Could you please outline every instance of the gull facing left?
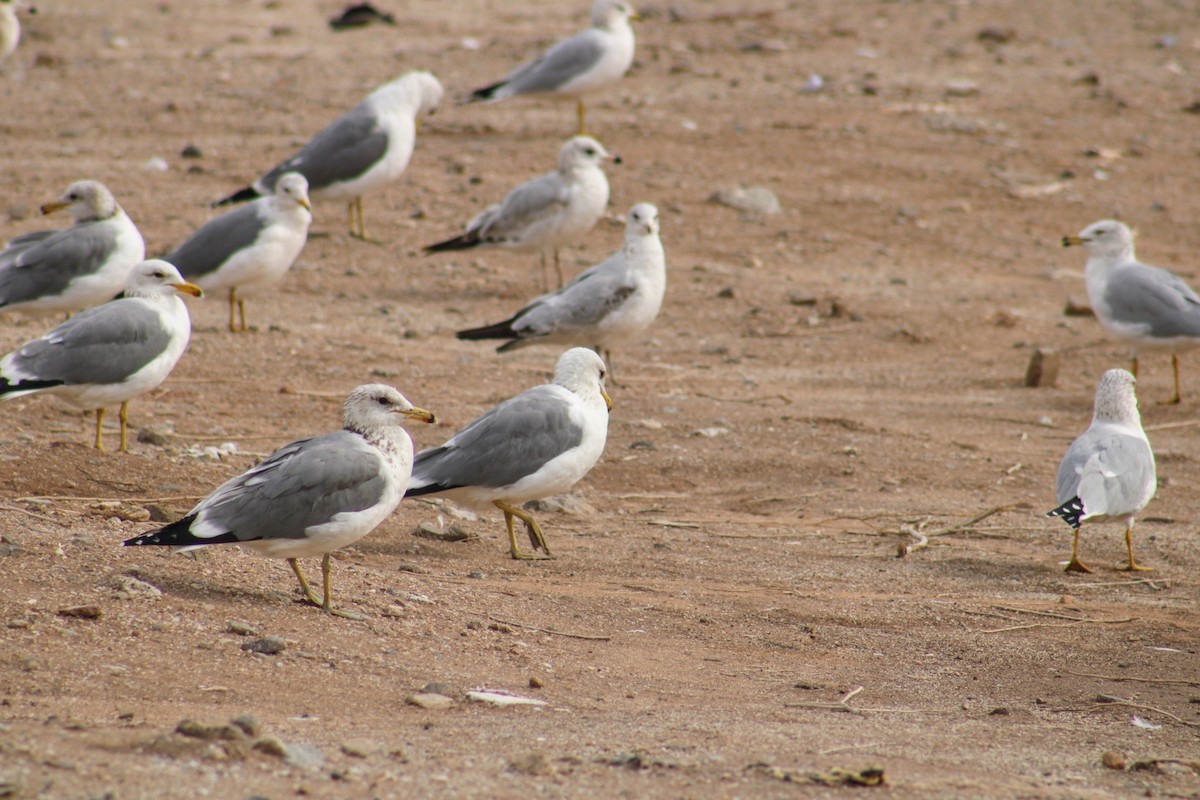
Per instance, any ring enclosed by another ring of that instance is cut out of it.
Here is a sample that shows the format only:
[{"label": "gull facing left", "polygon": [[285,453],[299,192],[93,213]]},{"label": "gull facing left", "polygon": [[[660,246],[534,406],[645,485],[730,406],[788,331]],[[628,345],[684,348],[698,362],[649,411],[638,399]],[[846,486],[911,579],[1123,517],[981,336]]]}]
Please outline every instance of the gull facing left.
[{"label": "gull facing left", "polygon": [[[253,468],[221,485],[179,521],[123,542],[125,546],[172,546],[176,553],[217,544],[238,544],[266,556],[286,559],[296,576],[306,600],[333,615],[362,620],[362,615],[332,607],[330,553],[365,537],[391,513],[402,499],[412,466],[413,450],[411,438],[399,424],[404,418],[435,422],[434,414],[414,406],[394,388],[380,383],[354,388],[343,405],[343,430],[286,444]],[[297,558],[322,555],[323,597],[318,597],[309,585]]]},{"label": "gull facing left", "polygon": [[95,448],[102,451],[102,428],[106,405],[120,404],[120,452],[127,452],[128,401],[161,385],[174,367],[189,342],[191,327],[187,308],[178,295],[183,292],[200,298],[202,289],[185,281],[174,266],[162,260],[147,260],[136,266],[129,275],[123,297],[81,312],[38,339],[26,343],[0,360],[0,401],[35,394],[54,394],[81,408],[96,411]]}]

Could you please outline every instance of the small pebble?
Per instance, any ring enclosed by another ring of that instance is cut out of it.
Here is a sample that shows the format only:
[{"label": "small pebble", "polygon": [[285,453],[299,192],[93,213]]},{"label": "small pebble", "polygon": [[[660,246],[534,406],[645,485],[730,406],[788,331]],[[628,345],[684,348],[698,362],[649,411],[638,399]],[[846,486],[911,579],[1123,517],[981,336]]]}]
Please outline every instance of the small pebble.
[{"label": "small pebble", "polygon": [[281,638],[274,636],[268,636],[266,637],[246,642],[240,646],[242,650],[254,653],[260,653],[268,655],[274,655],[282,652],[287,649],[287,643]]},{"label": "small pebble", "polygon": [[1126,769],[1126,758],[1121,754],[1114,751],[1105,751],[1101,757],[1101,762],[1104,767],[1112,770],[1123,771]]},{"label": "small pebble", "polygon": [[231,724],[237,727],[244,732],[247,736],[256,737],[260,735],[262,727],[260,722],[252,715],[244,714],[236,717],[231,720]]},{"label": "small pebble", "polygon": [[441,710],[450,708],[454,703],[452,698],[439,694],[422,692],[410,695],[404,699],[406,703],[427,710]]},{"label": "small pebble", "polygon": [[102,611],[100,607],[96,605],[81,605],[77,606],[67,607],[56,610],[57,615],[62,617],[75,618],[94,620],[99,619],[102,615]]},{"label": "small pebble", "polygon": [[263,753],[281,758],[287,757],[287,746],[277,736],[271,735],[266,735],[257,740],[252,747],[258,751]]},{"label": "small pebble", "polygon": [[255,636],[259,634],[259,630],[248,623],[238,620],[231,620],[227,622],[226,632],[242,636]]}]

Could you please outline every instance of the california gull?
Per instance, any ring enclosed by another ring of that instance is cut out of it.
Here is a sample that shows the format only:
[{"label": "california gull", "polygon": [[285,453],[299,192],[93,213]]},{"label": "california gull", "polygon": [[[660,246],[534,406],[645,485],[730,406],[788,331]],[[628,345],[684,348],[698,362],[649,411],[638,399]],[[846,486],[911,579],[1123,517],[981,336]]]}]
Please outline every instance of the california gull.
[{"label": "california gull", "polygon": [[305,245],[309,226],[312,218],[306,180],[300,173],[291,172],[279,177],[272,193],[204,224],[165,259],[176,266],[184,277],[208,292],[227,291],[229,303],[229,329],[235,333],[247,331],[244,297],[272,288],[280,282]]},{"label": "california gull", "polygon": [[[540,526],[530,514],[518,507],[523,502],[566,492],[594,466],[603,452],[607,434],[608,415],[612,405],[604,386],[605,364],[597,354],[584,348],[571,348],[559,358],[552,383],[537,386],[507,400],[478,417],[441,446],[420,451],[415,458],[407,495],[436,495],[474,507],[496,506],[504,513],[513,559],[534,559],[551,557]],[[527,553],[518,548],[513,523],[514,516],[523,522],[535,552]]]},{"label": "california gull", "polygon": [[650,202],[633,205],[628,215],[624,246],[609,258],[582,273],[557,292],[537,298],[505,321],[488,326],[457,332],[457,338],[471,340],[504,338],[511,340],[497,347],[499,353],[539,343],[572,344],[593,347],[598,352],[603,348],[610,370],[613,364],[610,349],[636,340],[655,320],[661,307],[666,285],[665,255],[659,236],[658,211]]},{"label": "california gull", "polygon": [[[380,383],[356,387],[344,403],[342,430],[289,443],[246,472],[222,484],[179,521],[123,542],[127,546],[147,545],[170,546],[177,552],[218,544],[238,544],[266,556],[287,559],[307,600],[331,614],[360,619],[362,615],[334,609],[331,596],[331,552],[362,539],[390,515],[402,498],[412,468],[413,450],[410,435],[398,424],[403,418],[434,422],[434,414],[413,406],[398,390]],[[297,558],[322,555],[323,597],[318,597],[307,582]]]},{"label": "california gull", "polygon": [[501,203],[489,207],[471,220],[462,234],[424,248],[427,253],[464,250],[482,247],[501,247],[520,252],[541,251],[543,260],[543,280],[545,284],[545,251],[552,250],[560,288],[564,282],[557,248],[577,242],[593,228],[606,209],[609,198],[609,184],[601,164],[612,157],[599,142],[590,137],[577,136],[564,143],[559,152],[557,169],[520,185],[508,193]]},{"label": "california gull", "polygon": [[26,343],[0,360],[0,401],[35,394],[54,394],[81,408],[96,411],[95,448],[102,450],[102,428],[105,406],[120,403],[120,452],[127,451],[128,401],[155,388],[164,381],[182,355],[190,337],[190,318],[179,293],[202,296],[202,289],[185,281],[174,266],[163,260],[145,260],[130,272],[123,297],[81,312],[38,339]]},{"label": "california gull", "polygon": [[287,172],[300,172],[307,180],[312,198],[348,199],[351,235],[366,239],[361,197],[399,178],[408,166],[413,150],[420,116],[434,112],[442,101],[444,90],[435,76],[425,71],[411,71],[379,87],[354,108],[335,120],[315,136],[295,155],[281,162],[249,186],[219,201],[216,205],[250,200],[270,193],[278,179]]},{"label": "california gull", "polygon": [[1155,459],[1141,423],[1137,405],[1134,375],[1122,369],[1110,369],[1103,374],[1096,390],[1093,419],[1088,429],[1071,444],[1059,466],[1056,483],[1056,501],[1060,505],[1046,515],[1061,517],[1074,528],[1072,555],[1065,571],[1090,572],[1078,559],[1080,523],[1087,521],[1119,521],[1124,523],[1128,557],[1128,570],[1146,570],[1135,562],[1131,535],[1135,515],[1143,509],[1155,494],[1156,484]]},{"label": "california gull", "polygon": [[474,91],[467,102],[486,101],[493,102],[524,94],[546,94],[577,100],[578,134],[586,133],[584,95],[619,81],[632,65],[635,48],[635,37],[629,22],[639,16],[625,0],[595,0],[591,13],[591,27],[575,36],[558,42],[536,59],[517,68],[500,81]]},{"label": "california gull", "polygon": [[75,312],[109,300],[121,292],[132,268],[144,259],[144,241],[137,228],[104,185],[91,179],[72,183],[58,200],[44,204],[41,209],[45,215],[65,208],[74,217],[74,225],[65,229],[33,232],[14,237],[0,253],[0,312],[13,311],[41,313]]},{"label": "california gull", "polygon": [[1139,263],[1136,257],[1132,232],[1125,224],[1114,220],[1103,220],[1087,226],[1078,236],[1063,236],[1063,246],[1083,245],[1088,254],[1085,275],[1088,297],[1098,319],[1111,334],[1134,345],[1131,370],[1136,378],[1138,348],[1165,349],[1171,352],[1175,391],[1167,403],[1176,404],[1181,401],[1178,351],[1200,344],[1200,296],[1180,278],[1167,270]]}]

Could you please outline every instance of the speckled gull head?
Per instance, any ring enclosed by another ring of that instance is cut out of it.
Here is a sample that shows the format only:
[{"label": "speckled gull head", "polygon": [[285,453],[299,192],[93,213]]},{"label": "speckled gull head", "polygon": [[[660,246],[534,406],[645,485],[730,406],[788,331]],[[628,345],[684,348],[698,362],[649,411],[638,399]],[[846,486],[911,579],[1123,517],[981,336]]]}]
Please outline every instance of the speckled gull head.
[{"label": "speckled gull head", "polygon": [[429,71],[415,70],[402,75],[377,89],[372,94],[390,106],[402,106],[414,109],[417,125],[422,115],[433,114],[444,100],[444,88],[438,79]]},{"label": "speckled gull head", "polygon": [[1062,243],[1064,247],[1075,245],[1083,246],[1091,258],[1095,258],[1116,263],[1135,261],[1134,236],[1130,228],[1122,222],[1109,219],[1093,223],[1084,229],[1076,236],[1063,236]]},{"label": "speckled gull head", "polygon": [[397,417],[431,423],[436,422],[435,415],[430,412],[417,408],[395,388],[382,384],[368,384],[357,387],[349,394],[343,408],[343,428],[357,433],[370,440],[377,438],[381,432],[399,421]]},{"label": "speckled gull head", "polygon": [[1135,388],[1137,379],[1126,369],[1115,368],[1105,371],[1098,384],[1095,399],[1093,421],[1112,422],[1140,429],[1141,424]]},{"label": "speckled gull head", "polygon": [[46,215],[65,209],[70,213],[76,224],[89,221],[107,219],[117,214],[119,207],[113,195],[104,184],[93,180],[83,180],[72,183],[58,200],[41,205],[41,212]]}]

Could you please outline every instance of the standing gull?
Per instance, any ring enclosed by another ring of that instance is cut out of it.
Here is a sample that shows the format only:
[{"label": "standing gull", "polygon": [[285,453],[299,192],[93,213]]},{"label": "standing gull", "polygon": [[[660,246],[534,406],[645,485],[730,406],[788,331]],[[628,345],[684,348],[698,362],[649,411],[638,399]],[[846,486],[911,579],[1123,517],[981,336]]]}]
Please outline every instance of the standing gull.
[{"label": "standing gull", "polygon": [[65,229],[29,233],[13,238],[0,253],[0,313],[8,311],[46,313],[78,311],[109,300],[121,292],[132,268],[144,259],[144,243],[141,234],[104,185],[96,181],[85,180],[72,183],[59,200],[45,204],[40,208],[45,215],[66,208],[75,220],[73,226]]},{"label": "standing gull", "polygon": [[44,335],[0,359],[0,401],[40,393],[55,394],[80,408],[96,411],[95,448],[102,450],[102,428],[105,406],[120,403],[120,452],[127,451],[128,401],[161,385],[180,358],[190,337],[189,312],[177,293],[202,296],[202,289],[185,281],[174,266],[161,260],[145,260],[130,272],[123,298],[85,310]]},{"label": "standing gull", "polygon": [[309,191],[314,198],[345,199],[349,201],[350,234],[366,240],[361,197],[399,178],[410,162],[420,116],[435,111],[443,99],[443,87],[433,75],[424,71],[413,71],[379,87],[358,105],[334,121],[315,136],[295,155],[283,161],[247,187],[215,203],[220,205],[253,199],[270,193],[278,179],[287,172],[299,172],[307,179]]},{"label": "standing gull", "polygon": [[509,192],[501,203],[489,207],[471,220],[462,234],[424,248],[426,253],[463,250],[479,247],[502,247],[521,252],[541,251],[542,255],[544,288],[546,289],[545,250],[552,250],[560,288],[564,282],[557,248],[576,242],[592,229],[605,211],[609,197],[609,185],[601,164],[612,157],[595,138],[577,136],[567,141],[560,149],[557,170],[522,184]]},{"label": "standing gull", "polygon": [[[612,405],[604,386],[605,365],[598,355],[584,348],[572,348],[560,356],[552,383],[535,387],[503,402],[477,418],[441,446],[418,452],[407,492],[408,496],[437,495],[475,507],[494,506],[504,512],[512,558],[525,560],[551,557],[542,530],[531,515],[517,507],[527,501],[566,492],[592,468],[602,453],[607,435],[608,415]],[[513,517],[523,522],[535,552],[529,553],[519,550],[514,530]]]},{"label": "standing gull", "polygon": [[1088,254],[1085,277],[1089,301],[1102,325],[1115,336],[1133,344],[1131,372],[1137,377],[1138,348],[1166,349],[1171,352],[1175,391],[1167,403],[1176,404],[1181,401],[1178,350],[1200,345],[1200,297],[1181,278],[1166,270],[1137,262],[1132,233],[1125,224],[1114,220],[1103,220],[1087,226],[1078,236],[1063,236],[1063,246],[1083,245]]},{"label": "standing gull", "polygon": [[[208,292],[227,290],[229,303],[229,327],[232,332],[246,332],[245,296],[272,287],[279,282],[298,256],[306,242],[308,229],[312,218],[306,180],[301,174],[292,172],[279,177],[271,194],[207,222],[165,259],[176,266],[186,278]],[[240,326],[235,322],[240,315]]]},{"label": "standing gull", "polygon": [[523,94],[546,94],[577,100],[578,134],[586,133],[584,95],[620,80],[632,65],[635,47],[635,37],[629,21],[639,18],[632,7],[623,0],[595,0],[591,13],[591,27],[573,37],[560,41],[536,59],[517,68],[500,81],[474,91],[467,102],[487,101],[492,102]]},{"label": "standing gull", "polygon": [[1131,535],[1135,515],[1145,507],[1156,492],[1156,474],[1154,457],[1140,421],[1133,374],[1121,369],[1110,369],[1102,375],[1095,396],[1093,419],[1088,429],[1073,442],[1059,465],[1056,483],[1056,501],[1060,505],[1046,515],[1062,517],[1074,530],[1072,555],[1065,571],[1087,573],[1091,571],[1078,560],[1078,546],[1081,521],[1119,521],[1124,523],[1128,557],[1128,570],[1147,570],[1135,562]]},{"label": "standing gull", "polygon": [[[380,384],[359,385],[345,400],[342,430],[289,443],[246,472],[222,484],[179,521],[124,542],[125,546],[150,545],[171,546],[178,552],[216,544],[238,544],[267,556],[287,559],[307,600],[329,613],[361,620],[361,614],[333,609],[331,594],[331,552],[361,539],[381,523],[399,504],[412,469],[413,443],[397,418],[435,422],[434,414],[414,406],[394,388]],[[322,554],[323,598],[317,596],[306,579],[297,558]]]},{"label": "standing gull", "polygon": [[666,286],[665,256],[659,236],[658,211],[651,203],[638,203],[629,211],[624,246],[603,262],[588,269],[557,292],[539,297],[505,321],[493,325],[457,332],[457,338],[471,340],[504,338],[511,340],[497,347],[499,353],[539,343],[576,344],[605,350],[605,358],[612,369],[611,348],[635,340],[651,325],[659,313]]}]

